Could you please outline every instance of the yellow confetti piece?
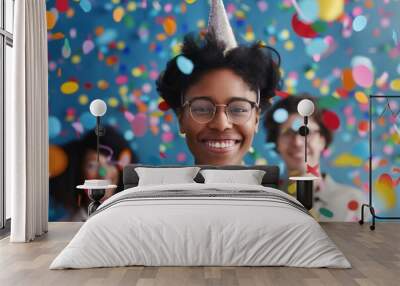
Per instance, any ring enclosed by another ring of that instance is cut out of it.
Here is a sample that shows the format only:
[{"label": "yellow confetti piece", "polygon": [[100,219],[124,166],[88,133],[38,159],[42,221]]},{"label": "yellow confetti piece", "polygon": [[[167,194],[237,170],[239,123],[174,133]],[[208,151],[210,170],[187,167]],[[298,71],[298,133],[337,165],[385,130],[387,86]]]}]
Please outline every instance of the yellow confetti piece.
[{"label": "yellow confetti piece", "polygon": [[133,68],[132,71],[132,75],[135,77],[140,77],[142,74],[142,72],[140,68],[136,67],[137,68]]},{"label": "yellow confetti piece", "polygon": [[79,84],[73,81],[69,81],[64,83],[63,83],[60,88],[61,92],[65,94],[72,94],[76,92],[79,88]]},{"label": "yellow confetti piece", "polygon": [[75,55],[71,57],[71,61],[73,64],[77,64],[81,62],[81,57],[79,55]]},{"label": "yellow confetti piece", "polygon": [[123,7],[119,6],[115,8],[113,12],[113,17],[114,21],[118,23],[119,22],[120,22],[125,14],[125,11]]},{"label": "yellow confetti piece", "polygon": [[197,23],[197,27],[200,29],[205,28],[205,22],[202,18],[201,20],[198,20]]},{"label": "yellow confetti piece", "polygon": [[83,94],[79,96],[79,102],[81,105],[85,105],[88,104],[89,100],[87,95]]},{"label": "yellow confetti piece", "polygon": [[293,41],[289,40],[284,43],[284,48],[288,51],[292,51],[294,48],[295,47]]},{"label": "yellow confetti piece", "polygon": [[108,88],[109,87],[109,83],[105,80],[99,80],[97,83],[97,87],[102,90],[104,90]]},{"label": "yellow confetti piece", "polygon": [[320,93],[323,95],[327,95],[329,93],[330,89],[328,85],[322,85],[320,88]]},{"label": "yellow confetti piece", "polygon": [[195,3],[197,0],[185,0],[186,3],[191,4]]},{"label": "yellow confetti piece", "polygon": [[51,11],[47,11],[46,13],[47,25],[47,29],[49,30],[53,29],[56,23],[57,19],[55,15]]},{"label": "yellow confetti piece", "polygon": [[121,50],[125,49],[126,45],[124,41],[118,41],[117,45],[117,49],[120,50]]},{"label": "yellow confetti piece", "polygon": [[160,111],[155,111],[151,113],[151,116],[154,117],[162,117],[164,114],[164,112]]},{"label": "yellow confetti piece", "polygon": [[333,161],[333,165],[337,167],[359,167],[363,164],[363,160],[360,157],[352,155],[353,154],[347,153],[342,153]]},{"label": "yellow confetti piece", "polygon": [[165,32],[168,36],[170,36],[176,33],[177,26],[175,20],[171,17],[166,17],[163,23],[163,27]]},{"label": "yellow confetti piece", "polygon": [[390,175],[385,173],[379,176],[379,177],[375,182],[375,189],[378,196],[385,204],[385,207],[388,209],[394,208],[396,205],[396,196],[394,183]]},{"label": "yellow confetti piece", "polygon": [[119,90],[119,94],[120,96],[124,96],[127,95],[128,91],[128,87],[125,85],[124,85],[120,87]]},{"label": "yellow confetti piece", "polygon": [[112,97],[108,99],[108,104],[109,106],[114,108],[118,106],[119,104],[119,102],[117,98],[113,97]]},{"label": "yellow confetti piece", "polygon": [[315,78],[315,71],[313,70],[308,70],[305,74],[305,78],[309,80],[311,80]]},{"label": "yellow confetti piece", "polygon": [[112,0],[112,3],[115,4],[119,4],[120,2],[120,0]]},{"label": "yellow confetti piece", "polygon": [[127,6],[127,8],[126,6],[127,11],[131,12],[136,10],[137,8],[136,2],[130,1]]},{"label": "yellow confetti piece", "polygon": [[400,144],[400,135],[396,132],[395,132],[390,136],[392,137],[390,137],[393,142],[397,145]]},{"label": "yellow confetti piece", "polygon": [[171,48],[173,56],[175,56],[181,53],[182,47],[181,43],[175,45],[174,44]]},{"label": "yellow confetti piece", "polygon": [[362,91],[358,91],[355,93],[355,97],[357,101],[361,104],[366,104],[368,103],[368,99],[367,95],[363,92]]},{"label": "yellow confetti piece", "polygon": [[319,6],[319,15],[320,19],[325,21],[330,22],[335,20],[342,15],[344,8],[344,0],[334,0],[336,1],[328,0],[318,0]]},{"label": "yellow confetti piece", "polygon": [[264,158],[257,158],[255,162],[255,165],[267,165],[268,163],[266,159]]},{"label": "yellow confetti piece", "polygon": [[390,88],[394,91],[400,91],[400,79],[395,79],[393,80],[392,80],[390,84]]},{"label": "yellow confetti piece", "polygon": [[288,39],[290,35],[290,34],[289,30],[285,29],[283,29],[280,33],[280,38],[283,40],[288,40]]},{"label": "yellow confetti piece", "polygon": [[291,195],[295,195],[296,193],[296,183],[294,182],[290,182],[288,185],[288,193]]},{"label": "yellow confetti piece", "polygon": [[251,42],[254,41],[255,37],[255,35],[253,31],[253,28],[250,26],[249,25],[246,29],[246,32],[244,38],[247,42]]},{"label": "yellow confetti piece", "polygon": [[245,19],[245,17],[246,17],[244,12],[240,10],[238,10],[235,12],[235,16],[240,19]]}]

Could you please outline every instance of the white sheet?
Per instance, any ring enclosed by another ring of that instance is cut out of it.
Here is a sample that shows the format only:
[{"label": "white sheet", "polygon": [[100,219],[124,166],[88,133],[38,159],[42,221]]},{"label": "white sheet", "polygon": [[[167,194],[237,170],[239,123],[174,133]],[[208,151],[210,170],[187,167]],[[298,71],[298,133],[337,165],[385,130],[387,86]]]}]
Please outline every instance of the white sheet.
[{"label": "white sheet", "polygon": [[192,266],[196,265],[241,266],[281,266],[351,268],[350,264],[341,252],[312,217],[290,205],[256,198],[166,198],[125,201],[112,205],[116,200],[135,192],[155,190],[203,190],[207,189],[228,190],[261,190],[284,196],[293,201],[297,200],[276,189],[251,185],[213,184],[198,184],[194,183],[159,186],[142,186],[129,189],[115,195],[102,204],[99,209],[105,209],[93,216],[86,222],[68,245],[51,264],[50,269],[104,267],[135,265],[158,266]]}]

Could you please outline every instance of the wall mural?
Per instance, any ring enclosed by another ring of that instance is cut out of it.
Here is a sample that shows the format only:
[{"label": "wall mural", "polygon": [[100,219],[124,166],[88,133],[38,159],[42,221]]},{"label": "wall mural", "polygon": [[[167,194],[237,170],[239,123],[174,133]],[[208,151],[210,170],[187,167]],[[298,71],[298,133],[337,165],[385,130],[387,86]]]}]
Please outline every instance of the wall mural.
[{"label": "wall mural", "polygon": [[[207,31],[209,1],[197,0],[146,1],[110,0],[47,0],[49,72],[50,205],[49,220],[82,220],[88,197],[73,188],[85,178],[95,178],[99,173],[120,185],[120,170],[126,163],[133,162],[156,165],[165,164],[194,164],[194,159],[179,129],[177,117],[157,92],[155,82],[170,59],[180,54],[184,35],[190,32],[197,34]],[[400,46],[398,41],[399,21],[395,16],[400,12],[400,1],[285,0],[277,1],[253,0],[224,0],[226,11],[238,42],[247,46],[259,41],[279,51],[281,59],[282,86],[271,102],[276,103],[283,99],[306,92],[314,96],[321,113],[322,127],[333,134],[333,141],[326,149],[320,150],[321,160],[307,166],[307,172],[325,178],[320,188],[332,183],[335,188],[358,193],[353,199],[347,195],[335,202],[341,207],[332,207],[329,201],[340,195],[322,193],[314,209],[315,215],[322,220],[357,220],[361,201],[367,201],[368,186],[368,94],[397,94],[400,89]],[[267,131],[261,126],[245,159],[246,164],[260,164],[279,165],[283,181],[287,177],[290,164],[275,141],[267,142]],[[397,126],[398,116],[392,116],[390,122],[395,127],[387,129],[388,134],[375,142],[375,147],[383,153],[374,157],[374,180],[399,162],[400,155],[396,147],[400,138]],[[89,103],[96,98],[104,99],[109,109],[102,119],[108,129],[101,143],[102,154],[100,170],[93,171],[95,137],[92,132],[96,122],[89,110]],[[395,215],[400,213],[400,205],[397,199],[397,177],[373,182],[378,194],[378,215]],[[277,124],[298,125],[298,121],[290,121],[290,112],[278,107],[270,116]],[[399,103],[392,98],[390,106],[395,113],[400,110]],[[294,184],[282,183],[289,193],[293,193]],[[389,120],[382,117],[381,124]]]}]

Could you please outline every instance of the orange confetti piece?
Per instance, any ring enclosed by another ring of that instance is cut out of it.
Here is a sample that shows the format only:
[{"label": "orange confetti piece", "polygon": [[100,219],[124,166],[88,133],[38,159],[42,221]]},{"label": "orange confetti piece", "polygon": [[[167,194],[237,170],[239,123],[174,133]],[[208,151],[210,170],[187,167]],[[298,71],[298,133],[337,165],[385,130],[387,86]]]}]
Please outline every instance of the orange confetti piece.
[{"label": "orange confetti piece", "polygon": [[163,41],[168,37],[163,33],[158,33],[156,37],[158,41]]},{"label": "orange confetti piece", "polygon": [[106,64],[109,65],[113,65],[117,63],[118,63],[118,57],[114,55],[112,56],[110,56],[106,58]]},{"label": "orange confetti piece", "polygon": [[169,36],[174,35],[176,33],[177,27],[176,23],[173,17],[166,17],[164,21],[163,22],[163,26],[165,33]]},{"label": "orange confetti piece", "polygon": [[59,32],[52,34],[49,35],[49,39],[54,40],[56,40],[63,39],[65,36],[63,33]]},{"label": "orange confetti piece", "polygon": [[164,119],[165,122],[169,122],[168,123],[173,121],[173,115],[168,113],[169,114],[165,114]]},{"label": "orange confetti piece", "polygon": [[349,91],[353,90],[356,86],[356,84],[353,78],[352,71],[351,69],[347,68],[342,71],[342,83],[345,90]]},{"label": "orange confetti piece", "polygon": [[136,104],[139,113],[143,113],[147,112],[147,105],[144,103],[140,101],[139,100]]},{"label": "orange confetti piece", "polygon": [[116,7],[118,8],[114,9],[113,14],[113,18],[115,22],[120,22],[124,16],[125,15],[125,11],[123,7]]},{"label": "orange confetti piece", "polygon": [[378,118],[377,122],[380,126],[384,126],[385,124],[385,118],[383,117],[379,117],[381,118]]},{"label": "orange confetti piece", "polygon": [[103,26],[99,26],[97,27],[96,27],[95,31],[95,35],[98,36],[102,35],[104,32],[104,28]]},{"label": "orange confetti piece", "polygon": [[181,7],[181,13],[183,14],[187,12],[187,7],[185,3],[182,3],[180,9]]},{"label": "orange confetti piece", "polygon": [[157,125],[152,125],[151,127],[150,125],[150,130],[153,135],[157,135],[159,133],[159,129]]},{"label": "orange confetti piece", "polygon": [[47,11],[46,14],[47,25],[47,29],[49,30],[53,29],[55,25],[57,20],[55,15],[51,11]]}]

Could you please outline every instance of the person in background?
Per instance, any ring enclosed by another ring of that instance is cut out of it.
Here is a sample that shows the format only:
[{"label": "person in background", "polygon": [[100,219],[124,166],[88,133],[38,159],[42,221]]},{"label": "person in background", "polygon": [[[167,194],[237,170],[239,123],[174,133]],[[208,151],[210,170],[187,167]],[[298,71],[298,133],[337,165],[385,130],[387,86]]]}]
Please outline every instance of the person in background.
[{"label": "person in background", "polygon": [[[320,165],[321,155],[324,150],[327,149],[333,140],[333,132],[324,125],[322,114],[323,110],[319,109],[315,98],[308,94],[299,94],[290,96],[275,103],[267,112],[264,122],[264,126],[267,132],[267,136],[266,141],[275,143],[275,150],[279,153],[285,164],[288,177],[293,176],[317,176],[321,178],[314,181],[314,201],[312,213],[319,221],[356,221],[360,215],[360,210],[361,206],[366,200],[361,190],[355,188],[351,186],[343,184],[337,182],[328,174],[321,172]],[[307,165],[305,162],[305,154],[304,137],[299,134],[298,128],[303,125],[303,117],[298,114],[297,107],[298,103],[304,99],[310,99],[314,104],[315,108],[314,112],[308,121],[309,133],[307,137]],[[295,182],[290,182],[286,178],[280,188],[295,196]],[[286,114],[287,111],[287,120],[283,120],[278,114]]]},{"label": "person in background", "polygon": [[68,158],[68,163],[65,171],[61,174],[50,179],[50,193],[49,198],[50,204],[49,221],[83,221],[87,219],[87,208],[90,202],[85,190],[76,189],[76,186],[83,184],[85,180],[92,179],[108,179],[113,184],[117,185],[118,189],[107,189],[103,201],[111,196],[115,193],[123,190],[122,181],[122,170],[124,166],[130,163],[136,163],[137,159],[126,140],[112,127],[105,126],[105,135],[100,137],[100,152],[99,161],[100,165],[97,164],[97,155],[96,151],[97,141],[97,137],[94,130],[89,131],[80,139],[68,143],[62,147]]},{"label": "person in background", "polygon": [[[251,147],[254,136],[258,129],[260,113],[268,107],[270,98],[274,96],[280,80],[279,63],[277,52],[258,43],[251,46],[238,46],[226,51],[226,44],[216,38],[214,33],[207,33],[203,38],[190,35],[185,36],[181,54],[169,61],[166,68],[157,81],[157,89],[161,96],[177,115],[179,122],[180,132],[184,134],[189,148],[194,157],[195,164],[218,165],[235,165],[243,163],[243,158]],[[188,74],[182,73],[182,61],[191,62],[194,69]]]}]

